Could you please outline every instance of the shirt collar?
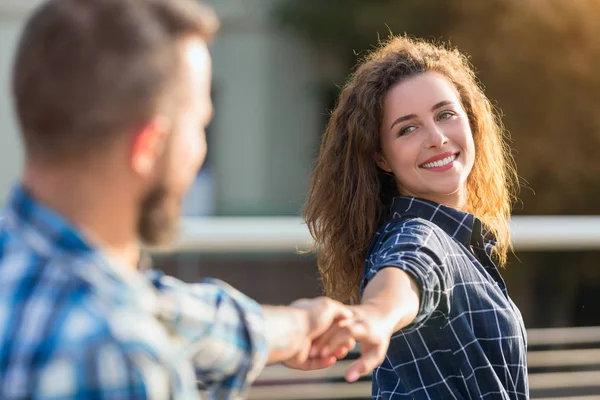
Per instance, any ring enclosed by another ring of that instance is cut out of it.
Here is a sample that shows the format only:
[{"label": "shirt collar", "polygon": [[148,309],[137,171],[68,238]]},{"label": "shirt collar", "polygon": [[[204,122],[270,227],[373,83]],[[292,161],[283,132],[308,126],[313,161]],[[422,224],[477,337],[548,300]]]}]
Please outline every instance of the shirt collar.
[{"label": "shirt collar", "polygon": [[[13,224],[22,235],[27,244],[42,254],[66,257],[74,262],[66,262],[65,266],[73,268],[71,272],[79,276],[105,295],[122,299],[129,298],[145,299],[147,305],[152,304],[153,290],[150,282],[140,273],[124,265],[112,255],[92,244],[79,229],[71,224],[57,212],[37,201],[22,185],[17,185],[13,189],[8,202],[5,214],[9,224]],[[151,262],[146,254],[141,253],[140,258],[140,268],[147,270]]]},{"label": "shirt collar", "polygon": [[[473,215],[438,203],[420,198],[403,196],[394,198],[391,207],[392,219],[408,217],[415,217],[424,219],[430,221],[438,226],[450,236],[456,239],[468,248],[472,243],[473,239],[481,238],[482,232],[480,220]],[[476,232],[475,237],[472,236],[474,231]]]},{"label": "shirt collar", "polygon": [[8,204],[7,217],[16,224],[27,231],[33,230],[43,242],[41,244],[56,250],[66,250],[72,253],[86,253],[93,252],[92,247],[84,240],[83,235],[72,226],[60,215],[51,209],[41,204],[21,185],[17,185],[13,190],[10,196]]}]

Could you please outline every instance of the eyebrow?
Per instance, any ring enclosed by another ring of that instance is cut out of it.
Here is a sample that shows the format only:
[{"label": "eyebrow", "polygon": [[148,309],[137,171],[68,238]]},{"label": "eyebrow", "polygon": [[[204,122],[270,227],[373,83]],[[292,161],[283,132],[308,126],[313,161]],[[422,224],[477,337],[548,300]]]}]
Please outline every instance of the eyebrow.
[{"label": "eyebrow", "polygon": [[[391,129],[397,124],[416,117],[418,116],[415,114],[410,114],[398,118],[391,124],[390,129]],[[431,109],[432,112],[442,107],[452,104],[452,102],[447,100],[437,102]]]}]

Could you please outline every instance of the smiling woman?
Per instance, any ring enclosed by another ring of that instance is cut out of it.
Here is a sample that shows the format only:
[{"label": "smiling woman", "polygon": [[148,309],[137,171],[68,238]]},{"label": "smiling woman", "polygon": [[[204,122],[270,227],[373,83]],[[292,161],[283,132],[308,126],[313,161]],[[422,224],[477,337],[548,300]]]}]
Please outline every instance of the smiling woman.
[{"label": "smiling woman", "polygon": [[496,265],[504,263],[509,243],[508,219],[516,176],[497,115],[477,82],[467,59],[456,50],[404,37],[394,37],[364,59],[343,89],[326,128],[304,215],[317,247],[319,269],[328,295],[340,300],[354,302],[355,323],[331,328],[315,346],[325,357],[351,338],[361,342],[361,357],[349,367],[345,379],[353,381],[373,368],[373,396],[382,399],[481,398],[524,399],[528,397],[525,330],[520,312],[509,297]]},{"label": "smiling woman", "polygon": [[462,106],[457,91],[444,76],[436,73],[427,72],[399,83],[388,91],[384,99],[383,118],[381,129],[381,151],[375,154],[378,167],[394,176],[400,193],[404,195],[426,198],[458,208],[465,207],[467,200],[466,181],[471,171],[475,155],[473,139],[468,118]]}]

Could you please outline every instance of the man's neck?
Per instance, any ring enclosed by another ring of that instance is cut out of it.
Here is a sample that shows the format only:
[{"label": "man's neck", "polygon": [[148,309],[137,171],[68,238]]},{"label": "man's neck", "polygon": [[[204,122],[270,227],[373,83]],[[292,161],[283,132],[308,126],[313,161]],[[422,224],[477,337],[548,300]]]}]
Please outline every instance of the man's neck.
[{"label": "man's neck", "polygon": [[108,252],[122,261],[126,265],[136,269],[139,258],[139,242],[137,234],[137,208],[133,196],[129,195],[127,185],[120,184],[113,174],[109,171],[95,172],[83,170],[79,168],[64,168],[41,166],[26,166],[23,178],[23,184],[36,200],[55,211],[77,228],[82,231],[90,243]]}]

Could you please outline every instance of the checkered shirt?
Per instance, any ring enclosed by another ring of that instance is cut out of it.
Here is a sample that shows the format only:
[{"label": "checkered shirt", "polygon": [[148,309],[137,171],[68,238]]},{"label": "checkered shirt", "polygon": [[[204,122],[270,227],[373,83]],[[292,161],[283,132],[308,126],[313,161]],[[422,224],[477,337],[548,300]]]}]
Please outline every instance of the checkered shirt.
[{"label": "checkered shirt", "polygon": [[0,399],[49,399],[236,399],[244,395],[248,385],[261,371],[267,359],[264,319],[259,305],[225,284],[216,280],[190,285],[151,270],[144,273],[125,267],[87,242],[83,234],[54,212],[38,203],[22,187],[16,187],[0,221]]},{"label": "checkered shirt", "polygon": [[387,267],[401,268],[413,277],[421,290],[420,309],[412,324],[393,335],[384,362],[373,372],[372,399],[527,399],[529,395],[526,360],[526,333],[520,312],[509,297],[503,280],[490,257],[494,242],[484,237],[480,220],[470,214],[432,202],[412,197],[399,197],[394,199],[391,209],[391,219],[378,231],[367,256],[361,292],[378,271]]}]

